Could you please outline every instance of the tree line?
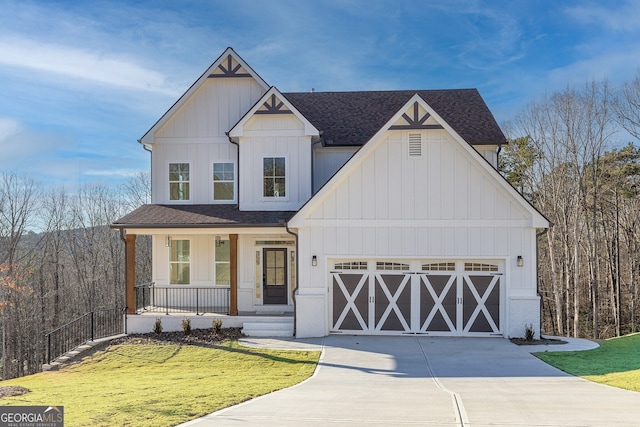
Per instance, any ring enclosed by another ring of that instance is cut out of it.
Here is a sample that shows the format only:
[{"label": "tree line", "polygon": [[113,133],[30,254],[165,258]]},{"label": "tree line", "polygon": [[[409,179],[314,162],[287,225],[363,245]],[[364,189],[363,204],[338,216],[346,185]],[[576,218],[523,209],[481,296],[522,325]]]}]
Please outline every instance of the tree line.
[{"label": "tree line", "polygon": [[639,323],[640,244],[640,150],[635,143],[640,139],[640,71],[634,79],[614,89],[607,81],[593,81],[576,88],[569,88],[532,102],[503,127],[510,140],[501,157],[500,171],[553,225],[547,231],[540,230],[538,241],[539,261],[538,291],[542,299],[542,328],[547,333],[576,337],[605,338],[637,331]]},{"label": "tree line", "polygon": [[[101,309],[124,308],[124,245],[118,232],[110,229],[109,224],[150,199],[150,174],[141,173],[130,179],[127,184],[116,189],[101,185],[86,185],[73,194],[61,189],[46,189],[27,176],[11,172],[0,173],[0,313],[2,378],[6,379],[39,372],[44,361],[45,334],[90,311]],[[137,283],[150,282],[151,255],[150,240],[142,236],[137,241]]]}]

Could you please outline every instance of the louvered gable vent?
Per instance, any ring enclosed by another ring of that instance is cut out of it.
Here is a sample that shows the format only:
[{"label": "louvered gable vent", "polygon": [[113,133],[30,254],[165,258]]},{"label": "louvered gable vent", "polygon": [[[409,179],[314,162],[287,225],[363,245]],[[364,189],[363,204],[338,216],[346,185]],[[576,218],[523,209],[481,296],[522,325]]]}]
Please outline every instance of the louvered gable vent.
[{"label": "louvered gable vent", "polygon": [[409,134],[409,139],[408,148],[409,158],[418,158],[422,156],[422,134],[416,133]]}]

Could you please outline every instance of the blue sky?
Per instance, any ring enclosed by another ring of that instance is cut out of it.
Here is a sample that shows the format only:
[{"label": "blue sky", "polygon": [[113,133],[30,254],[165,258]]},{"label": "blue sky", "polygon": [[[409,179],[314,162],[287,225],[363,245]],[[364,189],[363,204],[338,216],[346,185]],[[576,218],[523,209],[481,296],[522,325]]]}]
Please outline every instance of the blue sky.
[{"label": "blue sky", "polygon": [[81,184],[92,182],[118,183],[149,167],[149,154],[136,142],[194,81],[230,45],[269,83],[284,91],[321,91],[459,88],[477,87],[500,124],[510,119],[529,103],[543,95],[592,80],[608,79],[614,85],[631,80],[640,68],[640,1],[590,1],[522,0],[362,1],[136,0],[112,1],[0,0],[0,171],[26,173],[47,184],[62,185],[71,192]]}]

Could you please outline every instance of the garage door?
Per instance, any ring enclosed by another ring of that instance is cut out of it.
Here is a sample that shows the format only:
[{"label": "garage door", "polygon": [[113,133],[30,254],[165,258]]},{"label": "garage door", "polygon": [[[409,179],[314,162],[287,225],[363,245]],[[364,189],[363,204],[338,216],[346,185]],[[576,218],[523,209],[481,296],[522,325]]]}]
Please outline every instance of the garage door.
[{"label": "garage door", "polygon": [[502,262],[456,260],[439,262],[401,262],[357,261],[335,262],[330,273],[331,311],[331,332],[359,334],[421,334],[458,336],[479,335],[502,335],[501,322]]}]

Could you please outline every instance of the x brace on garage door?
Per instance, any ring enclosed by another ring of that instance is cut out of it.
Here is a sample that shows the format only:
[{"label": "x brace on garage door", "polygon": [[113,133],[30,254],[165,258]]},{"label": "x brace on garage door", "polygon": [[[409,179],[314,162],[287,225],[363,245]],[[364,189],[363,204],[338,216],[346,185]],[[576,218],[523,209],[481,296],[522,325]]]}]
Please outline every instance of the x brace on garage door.
[{"label": "x brace on garage door", "polygon": [[366,271],[332,271],[332,332],[343,332],[359,334],[394,334],[417,333],[440,335],[501,335],[500,319],[501,273],[496,271],[430,271],[426,272]]}]

